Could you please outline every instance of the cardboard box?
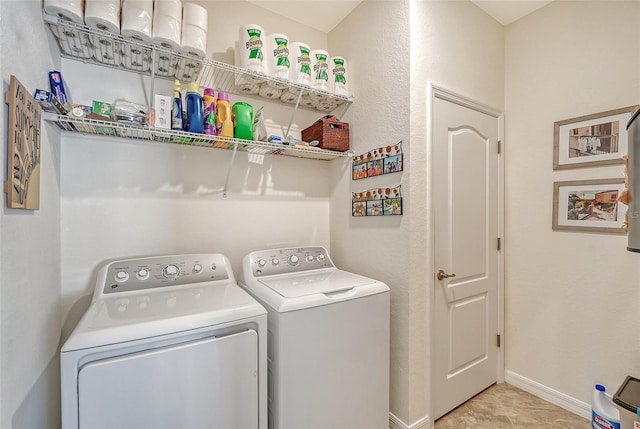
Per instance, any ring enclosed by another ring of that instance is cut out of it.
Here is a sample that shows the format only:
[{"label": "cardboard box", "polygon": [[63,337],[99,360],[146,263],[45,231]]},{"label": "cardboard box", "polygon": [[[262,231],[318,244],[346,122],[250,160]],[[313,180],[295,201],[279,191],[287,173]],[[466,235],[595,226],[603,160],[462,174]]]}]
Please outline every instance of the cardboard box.
[{"label": "cardboard box", "polygon": [[324,149],[339,151],[348,151],[350,147],[349,138],[349,124],[347,123],[338,121],[334,116],[329,115],[319,119],[314,124],[301,131],[302,141],[309,142],[316,140],[319,142],[318,147]]}]

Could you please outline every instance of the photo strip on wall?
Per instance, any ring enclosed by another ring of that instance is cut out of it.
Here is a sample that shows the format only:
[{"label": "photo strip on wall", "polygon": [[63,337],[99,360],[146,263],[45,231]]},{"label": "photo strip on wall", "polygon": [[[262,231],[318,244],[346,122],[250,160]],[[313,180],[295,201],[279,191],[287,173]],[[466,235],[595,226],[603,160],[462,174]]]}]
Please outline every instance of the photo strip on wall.
[{"label": "photo strip on wall", "polygon": [[357,180],[370,177],[403,171],[403,164],[402,141],[396,144],[378,148],[358,156],[354,156],[352,170],[352,180]]},{"label": "photo strip on wall", "polygon": [[396,187],[390,188],[376,188],[361,192],[352,193],[352,217],[375,216],[402,215],[402,205],[401,184]]}]

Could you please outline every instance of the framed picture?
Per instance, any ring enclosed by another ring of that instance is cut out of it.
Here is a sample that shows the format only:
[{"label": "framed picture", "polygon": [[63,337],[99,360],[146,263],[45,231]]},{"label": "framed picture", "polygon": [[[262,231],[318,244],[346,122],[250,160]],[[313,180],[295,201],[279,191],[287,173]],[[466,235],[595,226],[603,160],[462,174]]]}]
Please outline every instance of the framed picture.
[{"label": "framed picture", "polygon": [[553,170],[624,163],[622,157],[627,154],[628,142],[626,126],[632,114],[639,106],[632,106],[576,118],[554,122],[554,151]]},{"label": "framed picture", "polygon": [[618,179],[605,179],[555,182],[553,196],[553,216],[552,229],[557,230],[588,231],[614,233],[626,233],[622,227],[627,210],[627,206],[617,201],[625,187],[624,178]]},{"label": "framed picture", "polygon": [[355,180],[403,171],[403,162],[402,141],[399,141],[397,144],[384,147],[380,147],[363,154],[353,157],[352,170],[352,180]]}]

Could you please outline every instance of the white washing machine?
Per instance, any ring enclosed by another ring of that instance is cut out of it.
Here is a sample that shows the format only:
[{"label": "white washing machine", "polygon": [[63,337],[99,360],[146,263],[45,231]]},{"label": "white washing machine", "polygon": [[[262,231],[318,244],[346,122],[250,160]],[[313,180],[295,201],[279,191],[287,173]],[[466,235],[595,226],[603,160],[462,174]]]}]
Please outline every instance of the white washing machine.
[{"label": "white washing machine", "polygon": [[108,263],[99,272],[91,305],[61,350],[62,427],[66,429],[197,429],[267,429],[267,415],[266,310],[241,288],[237,286],[228,258],[219,254],[189,254],[125,260]]},{"label": "white washing machine", "polygon": [[389,289],[384,283],[336,268],[323,246],[255,251],[243,259],[243,276],[240,282],[268,311],[269,429],[389,429]]}]

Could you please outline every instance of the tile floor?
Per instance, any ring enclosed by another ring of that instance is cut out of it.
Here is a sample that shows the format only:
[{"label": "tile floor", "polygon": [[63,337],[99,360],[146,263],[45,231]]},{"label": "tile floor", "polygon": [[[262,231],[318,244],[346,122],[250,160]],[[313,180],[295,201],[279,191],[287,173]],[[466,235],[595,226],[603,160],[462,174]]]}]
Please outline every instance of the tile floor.
[{"label": "tile floor", "polygon": [[435,423],[434,429],[464,429],[468,428],[479,429],[530,429],[546,427],[561,429],[589,429],[592,423],[588,420],[508,384],[503,383],[498,385],[494,385],[439,419]]}]

